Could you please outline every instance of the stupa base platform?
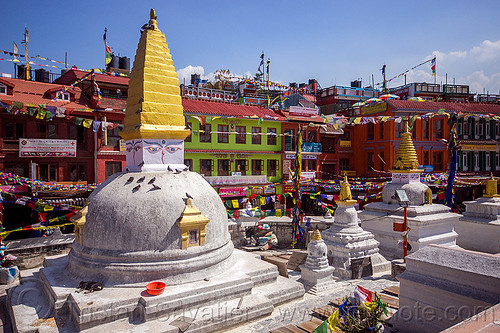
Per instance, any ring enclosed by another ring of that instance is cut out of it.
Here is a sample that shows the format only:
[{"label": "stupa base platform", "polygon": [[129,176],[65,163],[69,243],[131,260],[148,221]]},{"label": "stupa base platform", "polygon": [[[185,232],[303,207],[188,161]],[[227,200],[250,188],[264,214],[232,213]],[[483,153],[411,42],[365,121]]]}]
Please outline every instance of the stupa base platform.
[{"label": "stupa base platform", "polygon": [[277,267],[261,260],[254,255],[236,250],[233,254],[234,264],[225,272],[211,279],[167,287],[162,295],[151,296],[146,292],[145,283],[104,286],[103,290],[90,293],[76,292],[80,281],[67,273],[67,256],[48,261],[46,267],[42,268],[36,277],[11,290],[9,294],[9,309],[15,330],[19,332],[72,332],[76,331],[91,332],[178,332],[182,328],[182,332],[209,332],[219,330],[270,314],[276,305],[304,296],[304,289],[302,284],[279,276]]}]

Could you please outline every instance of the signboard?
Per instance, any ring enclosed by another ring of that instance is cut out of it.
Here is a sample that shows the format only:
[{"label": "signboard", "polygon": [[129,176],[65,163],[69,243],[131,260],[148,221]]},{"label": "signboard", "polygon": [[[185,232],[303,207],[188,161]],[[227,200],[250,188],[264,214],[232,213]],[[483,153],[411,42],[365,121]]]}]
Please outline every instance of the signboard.
[{"label": "signboard", "polygon": [[122,151],[126,151],[126,141],[122,139],[120,139],[119,142],[119,150]]},{"label": "signboard", "polygon": [[235,187],[231,188],[220,188],[219,191],[219,196],[223,197],[242,196],[246,196],[247,194],[247,192],[244,187]]},{"label": "signboard", "polygon": [[304,142],[301,147],[301,151],[304,153],[305,152],[321,152],[321,143],[309,142]]},{"label": "signboard", "polygon": [[267,183],[267,175],[256,175],[254,176],[242,176],[238,177],[226,176],[208,176],[204,177],[210,185],[227,185],[250,184],[263,184]]},{"label": "signboard", "polygon": [[341,170],[339,173],[341,174],[339,175],[355,176],[356,176],[356,171],[354,170]]},{"label": "signboard", "polygon": [[269,186],[264,188],[264,194],[276,194],[276,188],[273,186]]},{"label": "signboard", "polygon": [[232,172],[231,175],[234,176],[241,176],[241,172]]},{"label": "signboard", "polygon": [[369,105],[371,106],[366,106],[361,108],[361,115],[375,114],[376,113],[385,112],[387,109],[387,103],[378,103],[380,104]]},{"label": "signboard", "polygon": [[19,138],[19,157],[76,157],[76,148],[77,144],[76,140],[48,139],[37,139]]},{"label": "signboard", "polygon": [[[317,159],[317,155],[312,155],[302,154],[302,160],[315,160]],[[295,154],[286,154],[285,157],[285,159],[291,160],[296,158]]]},{"label": "signboard", "polygon": [[351,147],[351,141],[345,140],[340,140],[339,145],[340,143],[340,147]]},{"label": "signboard", "polygon": [[290,115],[297,116],[318,116],[318,109],[312,108],[308,108],[296,106],[290,106],[290,111],[289,109]]},{"label": "signboard", "polygon": [[314,171],[310,171],[306,172],[301,172],[301,180],[304,179],[315,179],[316,175],[316,172]]},{"label": "signboard", "polygon": [[293,185],[287,184],[288,185],[283,185],[283,192],[285,193],[292,192],[294,187]]},{"label": "signboard", "polygon": [[496,151],[496,145],[488,145],[480,144],[481,145],[474,144],[462,144],[461,147],[462,151]]},{"label": "signboard", "polygon": [[434,170],[434,166],[432,165],[423,165],[424,172],[433,172]]}]

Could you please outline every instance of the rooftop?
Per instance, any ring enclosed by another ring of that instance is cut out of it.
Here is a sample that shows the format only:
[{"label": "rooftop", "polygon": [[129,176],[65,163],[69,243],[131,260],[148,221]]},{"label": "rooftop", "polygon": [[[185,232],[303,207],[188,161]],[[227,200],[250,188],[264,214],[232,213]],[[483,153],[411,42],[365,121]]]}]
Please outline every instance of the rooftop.
[{"label": "rooftop", "polygon": [[390,100],[386,102],[397,111],[414,111],[429,112],[443,109],[447,112],[454,112],[486,114],[500,114],[500,105],[496,104],[476,103],[467,103],[445,102],[433,102],[427,101],[423,102],[404,100]]}]

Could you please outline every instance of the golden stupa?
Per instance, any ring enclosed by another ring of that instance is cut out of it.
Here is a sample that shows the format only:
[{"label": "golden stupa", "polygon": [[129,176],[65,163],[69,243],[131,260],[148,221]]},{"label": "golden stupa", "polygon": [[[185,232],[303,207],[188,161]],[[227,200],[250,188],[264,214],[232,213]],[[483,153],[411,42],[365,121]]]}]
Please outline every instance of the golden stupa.
[{"label": "golden stupa", "polygon": [[154,9],[151,9],[149,24],[144,26],[137,49],[129,84],[126,113],[124,123],[124,128],[120,135],[124,140],[138,139],[185,139],[189,133],[185,126],[182,103],[177,76],[165,36],[158,28]]},{"label": "golden stupa", "polygon": [[496,198],[500,197],[500,195],[498,195],[497,184],[498,184],[497,180],[495,180],[492,173],[490,173],[490,178],[486,180],[486,194],[482,196],[486,197],[495,198]]},{"label": "golden stupa", "polygon": [[421,172],[417,169],[419,165],[415,148],[412,141],[412,135],[409,129],[407,120],[404,120],[404,131],[401,135],[401,139],[400,144],[396,152],[394,166],[393,164],[394,169],[390,172]]},{"label": "golden stupa", "polygon": [[355,204],[358,202],[355,200],[353,200],[350,188],[350,185],[348,181],[347,175],[344,175],[344,179],[341,183],[341,189],[339,195],[339,200],[336,202],[339,204],[350,205]]}]

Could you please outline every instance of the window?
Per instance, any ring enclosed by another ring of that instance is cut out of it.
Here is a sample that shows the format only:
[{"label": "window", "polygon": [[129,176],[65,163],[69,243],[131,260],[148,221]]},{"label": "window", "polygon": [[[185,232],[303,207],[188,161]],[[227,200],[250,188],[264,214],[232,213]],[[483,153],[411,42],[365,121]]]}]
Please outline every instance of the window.
[{"label": "window", "polygon": [[196,229],[192,229],[194,230],[189,230],[189,244],[199,244],[198,230]]},{"label": "window", "polygon": [[429,131],[430,131],[429,120],[428,118],[424,119],[423,120],[423,135],[424,139],[428,139],[430,138]]},{"label": "window", "polygon": [[278,160],[268,160],[267,163],[267,175],[268,177],[272,177],[277,175],[278,165],[279,165]]},{"label": "window", "polygon": [[10,173],[15,174],[19,176],[25,177],[28,176],[28,167],[27,163],[15,163],[11,164],[9,163],[5,163],[2,171],[6,173]]},{"label": "window", "polygon": [[259,127],[252,127],[252,144],[261,144],[261,137],[260,132],[261,134],[261,128]]},{"label": "window", "polygon": [[241,172],[242,177],[243,176],[246,175],[246,171],[248,170],[248,165],[247,160],[243,159],[238,159],[236,160],[235,161],[235,166],[236,172]]},{"label": "window", "polygon": [[[118,126],[112,129],[107,128],[106,130],[107,132],[107,145],[108,147],[119,148],[120,140],[120,135],[119,135],[121,128],[122,127]],[[114,121],[114,123],[118,123],[118,121]]]},{"label": "window", "polygon": [[184,165],[186,165],[188,167],[189,171],[193,171],[193,163],[192,159],[184,159]]},{"label": "window", "polygon": [[316,142],[316,131],[308,131],[307,134],[307,141],[305,142]]},{"label": "window", "polygon": [[211,176],[211,173],[213,169],[212,159],[201,159],[200,162],[200,174],[204,175],[205,176]]},{"label": "window", "polygon": [[374,168],[374,154],[373,152],[369,152],[367,157],[368,167],[368,171],[372,171],[372,168]]},{"label": "window", "polygon": [[230,167],[230,163],[229,159],[219,159],[218,162],[218,175],[221,176],[227,176],[229,175]]},{"label": "window", "polygon": [[276,128],[268,128],[267,131],[268,135],[267,136],[267,145],[275,145],[277,144],[277,140],[276,133],[277,133]]},{"label": "window", "polygon": [[70,101],[70,94],[67,92],[58,92],[56,95],[57,100],[60,101]]},{"label": "window", "polygon": [[116,173],[121,172],[122,168],[121,162],[105,162],[105,174],[106,178],[107,178]]},{"label": "window", "polygon": [[78,150],[83,149],[85,149],[85,130],[83,126],[70,125],[69,128],[69,135],[68,135],[70,139],[77,140],[77,148]]},{"label": "window", "polygon": [[[184,141],[187,142],[192,142],[192,131],[190,131],[190,134],[186,137]],[[191,122],[187,122],[186,127],[190,129],[192,128],[192,124]]]},{"label": "window", "polygon": [[343,170],[344,171],[350,170],[350,160],[348,159],[339,159],[339,170]]},{"label": "window", "polygon": [[433,122],[433,139],[441,139],[442,137],[442,126],[443,120],[441,119],[434,119]]},{"label": "window", "polygon": [[236,133],[237,131],[236,138],[236,144],[246,144],[246,127],[244,126],[236,126]]},{"label": "window", "polygon": [[24,137],[24,124],[20,123],[8,122],[5,124],[4,139],[9,140],[15,140]]},{"label": "window", "polygon": [[350,139],[350,130],[346,130],[344,127],[344,132],[340,137],[341,140],[344,140],[349,141]]},{"label": "window", "polygon": [[57,138],[57,128],[56,124],[38,124],[39,136],[39,138],[45,139],[50,138]]},{"label": "window", "polygon": [[423,165],[430,165],[429,156],[430,152],[428,151],[424,151],[423,154]]},{"label": "window", "polygon": [[57,164],[51,163],[41,163],[39,164],[38,165],[38,173],[37,177],[39,180],[46,181],[57,181]]},{"label": "window", "polygon": [[252,175],[261,175],[263,170],[263,166],[264,166],[263,160],[252,160]]},{"label": "window", "polygon": [[286,130],[284,131],[285,137],[285,151],[294,151],[295,149],[295,131],[293,130]]},{"label": "window", "polygon": [[404,127],[404,122],[402,121],[398,122],[400,123],[395,123],[395,137],[397,138],[401,138],[401,134],[403,133]]},{"label": "window", "polygon": [[228,143],[229,136],[228,131],[229,133],[229,129],[228,125],[218,125],[218,143]]},{"label": "window", "polygon": [[70,172],[69,175],[69,180],[74,182],[79,181],[87,181],[86,170],[86,164],[70,164],[69,167]]},{"label": "window", "polygon": [[334,137],[326,135],[322,135],[321,139],[321,143],[322,151],[326,153],[335,153],[335,141]]},{"label": "window", "polygon": [[443,153],[441,152],[433,152],[433,165],[434,171],[442,171],[442,161]]},{"label": "window", "polygon": [[316,160],[304,160],[302,164],[302,170],[305,171],[316,171]]},{"label": "window", "polygon": [[200,142],[211,142],[211,126],[210,124],[206,124],[204,125],[200,125],[199,131],[200,137]]},{"label": "window", "polygon": [[0,85],[0,95],[7,95],[7,87],[5,85],[1,84]]},{"label": "window", "polygon": [[384,137],[384,124],[385,124],[384,122],[380,122],[380,139],[383,139]]},{"label": "window", "polygon": [[367,139],[369,140],[373,140],[374,138],[374,124],[370,122],[367,126],[368,126],[367,133]]}]

